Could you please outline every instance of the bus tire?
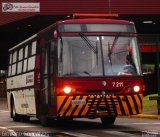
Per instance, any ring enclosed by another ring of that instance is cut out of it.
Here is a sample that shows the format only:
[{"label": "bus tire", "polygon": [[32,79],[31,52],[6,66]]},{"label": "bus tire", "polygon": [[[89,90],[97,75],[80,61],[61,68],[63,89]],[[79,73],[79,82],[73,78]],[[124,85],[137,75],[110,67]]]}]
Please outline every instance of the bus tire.
[{"label": "bus tire", "polygon": [[49,125],[49,121],[47,117],[45,115],[41,115],[40,117],[40,121],[42,125],[42,126],[47,127]]},{"label": "bus tire", "polygon": [[101,117],[101,121],[103,125],[107,126],[108,125],[113,125],[116,119],[116,116],[107,116],[105,117]]},{"label": "bus tire", "polygon": [[17,122],[21,120],[21,119],[20,115],[17,114],[15,108],[15,104],[13,98],[11,100],[11,119],[12,117],[14,122],[15,120]]},{"label": "bus tire", "polygon": [[73,118],[69,117],[67,117],[61,118],[63,117],[56,119],[60,122],[68,121],[67,122],[73,121]]},{"label": "bus tire", "polygon": [[22,119],[24,122],[29,122],[30,121],[30,117],[28,116],[23,116]]}]

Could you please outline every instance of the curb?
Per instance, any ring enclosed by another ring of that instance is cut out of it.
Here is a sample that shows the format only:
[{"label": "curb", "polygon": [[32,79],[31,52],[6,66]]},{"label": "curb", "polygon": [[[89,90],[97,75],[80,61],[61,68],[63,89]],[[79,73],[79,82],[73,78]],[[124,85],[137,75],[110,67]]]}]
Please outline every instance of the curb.
[{"label": "curb", "polygon": [[156,119],[160,119],[160,115],[156,115],[148,114],[140,114],[136,115],[132,115],[127,117],[134,118],[145,118]]}]

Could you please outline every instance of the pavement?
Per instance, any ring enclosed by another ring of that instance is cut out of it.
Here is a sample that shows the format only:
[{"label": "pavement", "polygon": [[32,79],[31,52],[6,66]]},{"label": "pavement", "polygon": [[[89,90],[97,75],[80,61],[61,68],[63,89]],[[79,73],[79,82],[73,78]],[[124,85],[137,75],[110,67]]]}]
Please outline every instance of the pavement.
[{"label": "pavement", "polygon": [[[142,114],[134,115],[128,116],[131,118],[143,118],[156,119],[160,119],[160,115],[158,115],[158,110],[154,109],[153,110],[147,111],[143,111]],[[0,96],[0,111],[3,110],[7,110],[8,108],[7,103],[7,99],[5,98],[1,98]]]},{"label": "pavement", "polygon": [[7,110],[8,108],[7,103],[7,99],[5,98],[0,97],[0,110]]}]

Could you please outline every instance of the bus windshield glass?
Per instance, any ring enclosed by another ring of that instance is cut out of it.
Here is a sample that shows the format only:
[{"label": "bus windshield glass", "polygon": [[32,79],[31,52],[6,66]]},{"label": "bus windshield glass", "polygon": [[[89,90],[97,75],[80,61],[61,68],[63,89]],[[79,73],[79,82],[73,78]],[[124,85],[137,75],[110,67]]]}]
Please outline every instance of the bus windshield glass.
[{"label": "bus windshield glass", "polygon": [[105,24],[97,24],[91,23],[93,24],[64,24],[60,25],[59,30],[60,28],[60,32],[130,32],[134,33],[136,32],[135,29],[134,25],[130,24],[107,24],[109,23]]},{"label": "bus windshield glass", "polygon": [[140,59],[138,47],[136,37],[132,36],[122,36],[118,34],[114,36],[87,36],[82,33],[83,34],[81,34],[77,36],[62,36],[58,43],[59,43],[58,47],[59,69],[59,76],[62,77],[86,77],[119,76],[124,75],[127,76],[134,76],[141,75],[140,63]]}]

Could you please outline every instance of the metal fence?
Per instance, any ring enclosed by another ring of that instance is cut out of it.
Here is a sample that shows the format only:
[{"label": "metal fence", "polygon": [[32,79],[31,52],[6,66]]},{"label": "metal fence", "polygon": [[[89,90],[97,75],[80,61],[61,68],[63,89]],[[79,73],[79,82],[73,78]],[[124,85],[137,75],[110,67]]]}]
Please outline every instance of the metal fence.
[{"label": "metal fence", "polygon": [[147,94],[159,93],[160,95],[160,52],[160,34],[139,34],[138,37],[138,44],[139,42],[142,58],[142,70],[144,75],[144,79],[146,90],[146,92],[144,94],[148,95]]}]

